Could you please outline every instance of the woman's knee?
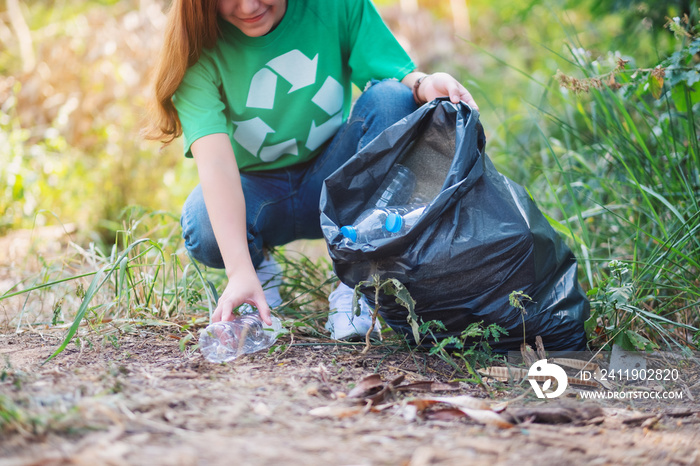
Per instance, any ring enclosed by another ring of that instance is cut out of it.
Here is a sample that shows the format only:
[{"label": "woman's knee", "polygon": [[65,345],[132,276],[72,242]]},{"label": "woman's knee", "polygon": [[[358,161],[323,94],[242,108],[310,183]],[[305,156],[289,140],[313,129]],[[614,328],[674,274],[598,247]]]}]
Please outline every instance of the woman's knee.
[{"label": "woman's knee", "polygon": [[[189,196],[184,204],[180,222],[182,227],[182,234],[186,249],[195,260],[209,267],[218,268],[224,268],[225,266],[211,223],[202,194],[201,186],[197,186]],[[252,262],[256,267],[263,259],[263,249],[262,238],[260,234],[253,234],[253,225],[247,224],[247,233],[248,247]]]},{"label": "woman's knee", "polygon": [[361,97],[371,101],[373,106],[377,106],[381,112],[392,113],[404,115],[413,112],[417,107],[413,98],[412,90],[397,80],[391,79],[379,81],[373,81],[371,85],[365,90]]},{"label": "woman's knee", "polygon": [[400,120],[417,109],[411,89],[396,80],[385,80],[381,81],[374,81],[363,93],[355,104],[352,117],[364,121],[366,131],[373,125],[378,125],[382,130]]},{"label": "woman's knee", "polygon": [[224,266],[220,251],[215,237],[204,201],[201,186],[197,186],[189,196],[184,204],[180,222],[182,227],[182,234],[186,248],[193,258],[207,266],[217,268],[223,268]]}]

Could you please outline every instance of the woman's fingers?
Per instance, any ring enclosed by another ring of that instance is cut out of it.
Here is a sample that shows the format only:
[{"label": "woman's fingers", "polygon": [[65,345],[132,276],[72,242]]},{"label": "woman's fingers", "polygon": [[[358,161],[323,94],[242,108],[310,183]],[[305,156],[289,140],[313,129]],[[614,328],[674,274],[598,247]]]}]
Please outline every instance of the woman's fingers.
[{"label": "woman's fingers", "polygon": [[271,316],[271,311],[266,301],[263,290],[260,286],[258,290],[253,290],[250,296],[246,297],[239,294],[238,290],[230,282],[217,304],[217,307],[212,315],[212,322],[225,321],[233,320],[234,316],[233,310],[239,307],[241,304],[246,303],[256,308],[258,311],[262,320],[268,325],[272,325]]},{"label": "woman's fingers", "polygon": [[438,72],[431,75],[423,81],[427,84],[428,89],[425,90],[425,96],[430,100],[439,97],[449,97],[452,103],[458,104],[461,101],[478,111],[478,106],[469,91],[451,75],[442,72]]}]

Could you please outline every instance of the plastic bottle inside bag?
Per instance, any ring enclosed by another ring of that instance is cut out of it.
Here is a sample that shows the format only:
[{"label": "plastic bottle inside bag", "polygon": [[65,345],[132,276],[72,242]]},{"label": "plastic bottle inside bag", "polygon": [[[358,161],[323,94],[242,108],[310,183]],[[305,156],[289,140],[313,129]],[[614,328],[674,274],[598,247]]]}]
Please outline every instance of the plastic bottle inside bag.
[{"label": "plastic bottle inside bag", "polygon": [[414,192],[416,184],[416,177],[414,173],[406,167],[396,163],[391,169],[380,186],[367,203],[367,207],[374,207],[381,208],[408,204]]},{"label": "plastic bottle inside bag", "polygon": [[426,204],[422,203],[396,207],[374,208],[369,209],[362,213],[353,224],[344,226],[340,230],[344,237],[354,243],[367,243],[374,240],[396,236],[403,234],[413,226],[426,208]]},{"label": "plastic bottle inside bag", "polygon": [[232,321],[223,321],[212,323],[201,332],[199,340],[200,350],[205,358],[211,362],[218,363],[231,361],[242,355],[256,352],[270,347],[277,341],[277,335],[283,331],[280,320],[276,316],[271,316],[273,326],[267,326],[257,314],[245,314],[237,317]]},{"label": "plastic bottle inside bag", "polygon": [[393,209],[393,211],[389,213],[385,221],[384,228],[390,233],[397,235],[403,234],[410,230],[420,217],[428,205],[424,203],[418,203],[399,208]]}]

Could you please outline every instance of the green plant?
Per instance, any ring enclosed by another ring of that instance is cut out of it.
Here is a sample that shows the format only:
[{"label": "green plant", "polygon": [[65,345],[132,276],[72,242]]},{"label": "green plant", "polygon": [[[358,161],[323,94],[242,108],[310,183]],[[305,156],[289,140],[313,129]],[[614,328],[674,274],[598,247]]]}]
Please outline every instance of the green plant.
[{"label": "green plant", "polygon": [[375,294],[375,308],[372,314],[372,324],[366,335],[366,345],[363,353],[367,351],[370,347],[370,335],[379,313],[379,303],[380,293],[390,296],[394,296],[397,303],[407,309],[407,322],[411,327],[414,341],[418,344],[421,340],[419,319],[415,312],[415,302],[406,288],[400,281],[394,278],[390,278],[382,280],[379,275],[373,275],[370,280],[360,282],[355,286],[353,298],[353,309],[356,315],[360,315],[360,306],[359,302],[360,290],[364,287],[373,287]]},{"label": "green plant", "polygon": [[[51,290],[55,292],[77,281],[72,293],[64,293],[66,301],[70,295],[72,305],[76,297],[79,301],[63,342],[47,361],[59,354],[74,338],[78,340],[80,328],[85,326],[101,334],[103,343],[118,346],[117,337],[114,333],[135,323],[174,326],[187,333],[192,322],[200,322],[196,314],[211,311],[215,296],[215,288],[195,263],[183,265],[183,252],[178,250],[181,242],[176,219],[162,212],[148,212],[141,208],[133,207],[125,210],[123,227],[115,233],[116,240],[107,254],[92,246],[88,251],[78,248],[84,262],[77,267],[88,271],[66,276],[69,270],[46,267],[34,285],[21,289],[18,285],[0,296],[0,300]],[[58,324],[68,306],[60,299],[52,308],[52,325]],[[90,278],[87,290],[82,284],[82,279]],[[21,326],[22,316],[20,312],[17,325]],[[92,339],[84,338],[89,343]]]},{"label": "green plant", "polygon": [[528,302],[532,302],[532,298],[528,295],[521,291],[513,291],[509,296],[509,304],[520,312],[522,321],[523,329],[523,344],[526,344],[526,333],[525,316],[527,312],[524,305]]},{"label": "green plant", "polygon": [[[415,312],[415,302],[406,288],[399,280],[392,278],[382,280],[380,276],[375,275],[369,280],[360,282],[355,287],[353,299],[353,309],[358,316],[360,312],[359,298],[361,288],[374,288],[376,306],[373,312],[373,324],[378,315],[380,294],[394,297],[397,303],[407,310],[407,322],[411,326],[413,339],[417,347],[423,346],[426,339],[432,340],[432,346],[429,351],[429,355],[436,355],[460,372],[469,374],[470,378],[464,381],[482,384],[481,379],[475,368],[492,362],[495,357],[488,341],[497,342],[502,335],[507,335],[507,331],[502,327],[494,323],[484,327],[482,321],[472,323],[457,336],[440,339],[435,336],[434,330],[445,331],[446,329],[442,322],[436,321],[423,322]],[[364,354],[370,346],[369,333],[367,333]],[[461,361],[465,368],[466,372],[455,362],[455,358]],[[528,295],[520,294],[517,299],[524,299]]]},{"label": "green plant", "polygon": [[604,347],[611,341],[619,345],[625,350],[648,351],[659,347],[634,329],[634,323],[640,315],[639,310],[629,303],[635,292],[633,284],[624,280],[623,276],[629,272],[629,268],[622,262],[614,260],[609,263],[610,274],[602,279],[597,287],[592,288],[587,294],[592,301],[592,314],[585,324],[586,331],[592,344]]},{"label": "green plant", "polygon": [[26,416],[22,409],[10,398],[4,395],[0,394],[0,432],[9,432],[17,430],[23,430],[23,424],[24,426]]},{"label": "green plant", "polygon": [[[328,303],[327,299],[333,286],[337,283],[338,279],[333,272],[331,263],[328,258],[323,256],[312,259],[303,252],[293,251],[288,247],[279,247],[272,251],[273,256],[283,269],[283,281],[280,292],[284,302],[276,311],[288,319],[285,323],[285,327],[290,329],[291,333],[299,332],[318,337],[324,336],[322,321],[326,320],[328,313]],[[306,245],[312,248],[321,248],[325,251],[326,245],[322,242],[310,243]]]},{"label": "green plant", "polygon": [[[611,339],[627,348],[648,349],[656,345],[683,349],[697,347],[696,335],[699,324],[700,284],[697,278],[700,272],[700,164],[698,108],[700,70],[694,58],[700,49],[694,24],[678,19],[669,24],[677,44],[677,51],[653,66],[639,67],[632,58],[615,52],[601,57],[585,49],[574,34],[570,35],[568,66],[573,65],[574,71],[556,74],[557,89],[546,88],[547,96],[534,105],[533,119],[543,117],[536,125],[541,135],[538,148],[534,143],[533,172],[540,174],[530,181],[529,190],[538,193],[537,201],[556,227],[568,229],[566,236],[579,258],[592,301],[594,319],[587,324],[590,331],[597,329],[603,334],[590,334],[595,344],[605,344]],[[617,257],[629,269],[624,283],[611,281],[617,272],[606,273],[605,265]]]},{"label": "green plant", "polygon": [[[471,383],[476,383],[485,386],[477,370],[478,368],[491,366],[499,356],[495,355],[489,343],[490,339],[497,343],[502,335],[507,335],[507,331],[502,327],[494,323],[484,326],[482,321],[472,323],[457,336],[453,336],[439,340],[435,336],[432,330],[445,331],[446,329],[443,323],[438,321],[429,321],[422,324],[419,329],[420,333],[431,336],[434,346],[429,350],[429,354],[436,355],[449,364],[456,370],[470,377],[461,380]],[[454,359],[461,361],[463,369]]]}]

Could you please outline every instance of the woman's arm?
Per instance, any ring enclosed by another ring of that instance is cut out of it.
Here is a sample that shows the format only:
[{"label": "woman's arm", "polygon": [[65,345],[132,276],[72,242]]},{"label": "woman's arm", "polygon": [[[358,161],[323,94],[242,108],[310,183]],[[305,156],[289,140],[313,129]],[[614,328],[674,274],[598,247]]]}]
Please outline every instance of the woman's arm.
[{"label": "woman's arm", "polygon": [[[478,111],[478,106],[471,95],[464,86],[453,77],[447,73],[439,72],[428,75],[418,71],[414,71],[405,76],[401,82],[410,88],[414,90],[414,95],[419,105],[439,97],[449,97],[452,102],[456,104],[461,100],[474,109]],[[421,80],[417,88],[413,89],[419,78]]]},{"label": "woman's arm", "polygon": [[270,311],[249,254],[247,239],[245,203],[240,178],[240,174],[229,138],[226,134],[218,133],[198,138],[191,146],[192,153],[196,162],[205,202],[214,233],[224,262],[228,283],[218,302],[212,318],[214,322],[221,320],[232,320],[232,310],[245,302],[258,309],[264,322],[271,326]]}]

